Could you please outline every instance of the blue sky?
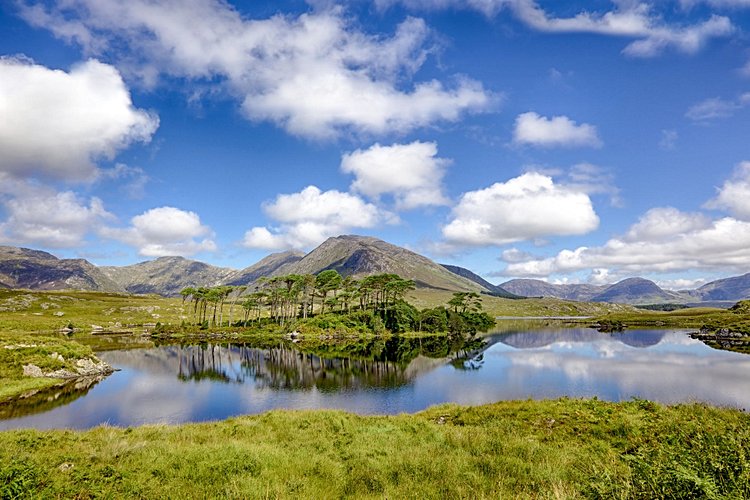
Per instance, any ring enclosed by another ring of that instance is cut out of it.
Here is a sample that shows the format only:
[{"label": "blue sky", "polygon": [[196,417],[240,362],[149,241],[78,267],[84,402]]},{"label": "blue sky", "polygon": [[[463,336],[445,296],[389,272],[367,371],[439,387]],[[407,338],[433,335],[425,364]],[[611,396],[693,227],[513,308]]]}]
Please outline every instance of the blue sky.
[{"label": "blue sky", "polygon": [[47,250],[61,257],[82,257],[102,265],[128,264],[164,255],[180,255],[240,269],[272,252],[290,248],[311,249],[329,236],[352,233],[376,236],[446,262],[465,266],[498,283],[514,277],[534,277],[556,282],[609,282],[640,275],[675,289],[750,271],[750,0],[696,0],[559,2],[526,0],[404,0],[277,2],[67,0],[3,2],[0,12],[0,243]]}]

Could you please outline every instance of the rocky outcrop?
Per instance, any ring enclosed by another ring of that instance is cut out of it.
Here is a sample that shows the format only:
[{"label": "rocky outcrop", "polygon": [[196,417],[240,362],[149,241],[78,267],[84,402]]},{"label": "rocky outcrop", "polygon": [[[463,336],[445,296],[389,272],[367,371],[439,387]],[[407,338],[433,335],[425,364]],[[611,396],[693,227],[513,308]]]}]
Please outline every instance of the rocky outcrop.
[{"label": "rocky outcrop", "polygon": [[[28,377],[41,378],[72,379],[86,377],[92,377],[111,374],[114,370],[109,364],[94,357],[75,360],[72,369],[67,368],[63,368],[45,373],[39,366],[32,364],[23,365],[23,374]],[[61,362],[65,362],[64,358],[57,353],[52,353],[51,357]]]}]

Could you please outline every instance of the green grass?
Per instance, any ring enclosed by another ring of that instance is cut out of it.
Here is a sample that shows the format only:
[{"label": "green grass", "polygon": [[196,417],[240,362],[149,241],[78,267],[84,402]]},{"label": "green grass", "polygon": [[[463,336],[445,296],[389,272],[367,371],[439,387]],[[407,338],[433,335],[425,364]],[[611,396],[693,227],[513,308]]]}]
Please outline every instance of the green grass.
[{"label": "green grass", "polygon": [[[610,313],[626,313],[635,315],[639,314],[639,310],[629,305],[570,301],[560,299],[548,298],[511,299],[481,295],[483,310],[493,316],[524,317],[598,316]],[[452,292],[426,289],[418,289],[408,294],[407,301],[419,309],[444,305],[452,296]]]},{"label": "green grass", "polygon": [[636,313],[629,312],[611,313],[597,317],[597,320],[619,321],[627,327],[649,327],[698,328],[705,327],[711,330],[722,328],[727,328],[750,335],[750,313],[744,309],[740,308],[735,311],[731,310],[706,307],[702,308],[689,308],[666,312],[658,311],[643,311]]},{"label": "green grass", "polygon": [[750,416],[741,412],[698,405],[663,406],[643,401],[620,403],[563,399],[556,401],[507,402],[478,407],[438,406],[414,415],[363,417],[337,411],[281,411],[211,423],[131,428],[103,427],[84,432],[62,431],[8,431],[0,433],[0,497],[84,498],[105,497],[186,498],[635,498],[748,498],[750,494]]},{"label": "green grass", "polygon": [[184,314],[181,299],[166,298],[152,295],[147,296],[78,291],[50,291],[0,290],[0,331],[6,333],[52,333],[71,324],[78,330],[89,333],[95,324],[106,329],[131,330],[137,333],[143,332],[143,325],[159,322],[179,325],[188,312],[186,305]]},{"label": "green grass", "polygon": [[[23,375],[23,365],[33,364],[41,368],[43,372],[49,372],[61,369],[75,370],[75,362],[80,359],[95,357],[90,347],[67,339],[41,336],[0,333],[0,403],[24,394],[35,392],[59,384],[62,380],[51,378],[31,378]],[[59,360],[58,355],[64,359]]]}]

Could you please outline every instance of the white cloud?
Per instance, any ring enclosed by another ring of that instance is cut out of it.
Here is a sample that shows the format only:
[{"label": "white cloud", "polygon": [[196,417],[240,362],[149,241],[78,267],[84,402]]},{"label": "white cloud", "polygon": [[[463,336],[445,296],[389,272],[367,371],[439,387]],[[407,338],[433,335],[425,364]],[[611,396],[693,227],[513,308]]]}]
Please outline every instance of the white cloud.
[{"label": "white cloud", "polygon": [[694,121],[708,121],[717,119],[730,117],[737,111],[749,105],[750,105],[750,93],[745,93],[735,100],[725,100],[717,97],[707,99],[693,106],[686,112],[685,116]]},{"label": "white cloud", "polygon": [[574,121],[565,116],[555,116],[549,119],[534,112],[526,112],[516,117],[513,141],[517,144],[525,144],[543,147],[569,147],[582,146],[601,147],[601,142],[593,125],[583,123],[579,125]]},{"label": "white cloud", "polygon": [[240,101],[242,110],[249,119],[273,122],[293,134],[318,138],[330,137],[346,131],[370,134],[403,132],[444,120],[455,121],[467,112],[484,111],[492,103],[492,96],[478,82],[458,76],[451,87],[435,80],[409,83],[433,48],[429,43],[430,31],[421,19],[407,18],[390,38],[369,35],[356,29],[339,8],[292,17],[279,15],[266,19],[245,19],[230,5],[220,0],[169,1],[156,3],[148,0],[69,0],[63,6],[46,9],[39,5],[23,8],[23,15],[32,24],[50,29],[56,36],[78,43],[91,53],[113,55],[134,73],[152,83],[162,73],[191,80],[225,83],[228,91]]},{"label": "white cloud", "polygon": [[7,217],[0,225],[0,242],[13,245],[25,244],[53,248],[70,248],[82,245],[87,234],[97,229],[105,220],[114,217],[105,210],[101,200],[94,197],[86,201],[70,191],[57,192],[50,188],[14,179],[0,171],[0,202],[6,211]]},{"label": "white cloud", "polygon": [[135,199],[140,199],[144,196],[146,184],[152,179],[139,167],[132,167],[122,163],[118,163],[112,168],[100,170],[99,180],[111,180],[123,182],[119,189],[130,198]]},{"label": "white cloud", "polygon": [[[730,271],[745,272],[750,265],[750,223],[729,217],[707,222],[699,215],[681,213],[672,207],[651,209],[624,236],[611,239],[600,247],[580,247],[574,250],[563,250],[553,257],[532,259],[522,262],[511,262],[502,273],[506,276],[523,277],[545,277],[555,274],[569,274],[588,269],[608,269],[611,273],[619,275],[631,275],[646,272],[666,273],[693,270]],[[657,226],[664,222],[667,214],[671,214],[679,220],[665,230],[660,230]]]},{"label": "white cloud", "polygon": [[452,212],[452,219],[442,230],[443,235],[450,243],[462,245],[502,245],[513,242],[557,235],[575,235],[584,234],[597,228],[599,219],[595,213],[590,198],[584,193],[554,183],[551,177],[537,173],[529,172],[503,183],[496,183],[485,189],[465,193]]},{"label": "white cloud", "polygon": [[675,149],[679,136],[678,132],[676,130],[668,129],[663,129],[661,132],[661,137],[658,144],[659,148],[666,151],[670,151]]},{"label": "white cloud", "polygon": [[566,187],[575,191],[579,191],[589,195],[601,194],[605,194],[609,196],[611,205],[620,207],[622,205],[622,201],[620,197],[620,190],[615,183],[615,176],[609,169],[589,163],[580,163],[571,167],[567,174],[567,180]]},{"label": "white cloud", "polygon": [[680,0],[681,5],[686,8],[691,8],[698,4],[703,3],[707,4],[714,7],[725,8],[737,8],[750,7],[750,0]]},{"label": "white cloud", "polygon": [[717,196],[707,202],[704,206],[711,209],[723,209],[740,219],[746,221],[750,221],[750,161],[746,161],[739,164],[736,168],[732,178],[726,181],[718,191]]},{"label": "white cloud", "polygon": [[707,279],[703,278],[690,279],[686,278],[680,278],[676,279],[656,280],[655,283],[664,290],[693,290],[707,283]]},{"label": "white cloud", "polygon": [[[519,20],[531,28],[542,32],[555,33],[588,33],[637,39],[625,47],[622,53],[634,57],[652,57],[658,55],[668,48],[672,48],[688,54],[694,53],[701,49],[710,39],[727,36],[733,32],[734,28],[727,17],[714,15],[700,23],[681,26],[665,23],[661,17],[653,12],[650,4],[636,1],[613,1],[615,9],[601,13],[583,11],[571,17],[563,18],[552,15],[533,0],[374,0],[381,8],[400,3],[412,9],[425,9],[466,8],[479,11],[488,16],[493,16],[506,8]],[[747,0],[715,0],[718,2],[738,4]]]},{"label": "white cloud", "polygon": [[151,209],[131,219],[131,226],[127,228],[104,228],[101,232],[102,236],[118,240],[130,246],[137,248],[140,255],[149,257],[170,256],[188,256],[201,252],[214,252],[217,248],[212,238],[212,232],[210,228],[202,224],[199,217],[195,212],[182,210],[174,207],[165,206]]},{"label": "white cloud", "polygon": [[382,222],[393,222],[392,215],[381,211],[375,205],[367,203],[355,195],[334,190],[322,191],[315,186],[309,186],[297,193],[279,194],[273,202],[264,203],[263,210],[272,219],[281,225],[277,228],[253,227],[245,233],[243,245],[249,248],[277,249],[290,248],[309,248],[319,244],[329,237],[339,235],[355,228],[370,228]]},{"label": "white cloud", "polygon": [[650,210],[643,215],[637,223],[633,224],[625,235],[623,239],[630,242],[647,241],[654,242],[668,240],[681,234],[702,230],[710,227],[711,222],[707,216],[699,213],[690,213],[682,212],[672,207],[658,207]]},{"label": "white cloud", "polygon": [[355,179],[351,185],[351,190],[377,200],[382,194],[391,194],[394,198],[397,209],[411,209],[423,206],[448,204],[448,200],[443,193],[442,182],[448,160],[437,157],[437,144],[433,142],[424,142],[416,141],[409,144],[396,144],[389,146],[374,145],[366,150],[359,150],[343,155],[341,163],[341,172],[355,174]]},{"label": "white cloud", "polygon": [[93,59],[75,66],[68,72],[50,69],[19,58],[0,58],[0,134],[0,172],[6,172],[18,177],[28,177],[38,175],[77,181],[93,179],[97,173],[95,163],[97,159],[114,157],[117,152],[135,142],[148,142],[160,123],[156,116],[133,106],[129,92],[117,70]]}]

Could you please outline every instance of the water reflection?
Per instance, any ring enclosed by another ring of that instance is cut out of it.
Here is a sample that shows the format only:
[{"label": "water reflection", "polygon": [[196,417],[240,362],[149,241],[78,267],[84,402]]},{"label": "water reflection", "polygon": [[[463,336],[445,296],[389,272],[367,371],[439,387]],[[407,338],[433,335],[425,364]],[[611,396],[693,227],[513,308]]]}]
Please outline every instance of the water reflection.
[{"label": "water reflection", "polygon": [[597,397],[608,400],[624,400],[637,397],[670,403],[695,400],[742,408],[750,408],[750,356],[712,349],[681,331],[634,330],[613,334],[603,334],[591,329],[553,329],[495,334],[476,340],[435,338],[375,339],[332,344],[274,342],[264,345],[240,344],[162,345],[149,349],[110,351],[100,355],[121,370],[90,389],[87,395],[48,411],[47,401],[38,414],[0,421],[0,428],[25,427],[89,427],[105,422],[117,425],[135,425],[150,422],[202,421],[278,408],[340,408],[364,414],[412,412],[443,402],[475,404],[511,399],[570,397]]},{"label": "water reflection", "polygon": [[14,400],[0,404],[0,419],[9,419],[37,413],[43,413],[61,405],[65,405],[87,394],[91,388],[104,379],[104,375],[88,377],[62,382],[54,387],[34,392]]}]

